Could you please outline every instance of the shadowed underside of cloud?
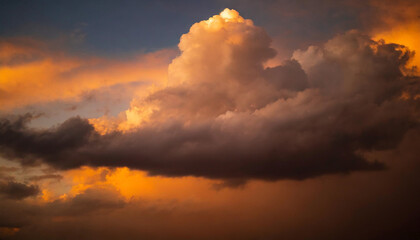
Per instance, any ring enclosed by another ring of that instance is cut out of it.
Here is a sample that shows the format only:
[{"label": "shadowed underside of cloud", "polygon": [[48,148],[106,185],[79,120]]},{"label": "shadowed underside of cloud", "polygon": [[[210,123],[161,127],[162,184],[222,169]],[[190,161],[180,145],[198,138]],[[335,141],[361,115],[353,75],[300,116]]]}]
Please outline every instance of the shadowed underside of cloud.
[{"label": "shadowed underside of cloud", "polygon": [[312,46],[305,50],[296,51],[293,58],[278,67],[266,68],[262,65],[276,54],[270,46],[270,37],[250,20],[244,19],[234,10],[225,10],[219,15],[193,25],[188,33],[182,36],[179,46],[181,53],[169,66],[169,85],[134,101],[132,111],[139,116],[139,126],[125,132],[114,131],[101,136],[89,121],[78,117],[72,118],[58,126],[48,129],[32,129],[26,125],[32,119],[30,115],[0,119],[0,149],[3,156],[27,164],[40,160],[61,169],[75,168],[83,165],[98,166],[126,166],[147,171],[152,174],[171,176],[183,176],[188,175],[228,179],[301,179],[332,173],[345,173],[357,170],[377,170],[385,167],[381,162],[368,162],[360,152],[394,148],[409,129],[418,125],[418,78],[405,75],[407,63],[414,54],[401,45],[373,41],[366,36],[354,31],[337,36],[321,46]]},{"label": "shadowed underside of cloud", "polygon": [[7,198],[17,200],[23,199],[27,197],[39,195],[40,191],[39,187],[35,185],[26,185],[26,184],[13,181],[9,181],[7,182],[0,182],[0,196],[4,196]]}]

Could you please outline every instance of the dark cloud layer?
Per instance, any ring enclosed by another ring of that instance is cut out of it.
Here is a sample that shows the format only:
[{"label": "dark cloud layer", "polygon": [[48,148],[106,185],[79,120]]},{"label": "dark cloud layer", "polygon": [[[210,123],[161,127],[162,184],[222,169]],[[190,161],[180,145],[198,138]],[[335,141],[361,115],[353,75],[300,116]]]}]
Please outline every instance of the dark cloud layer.
[{"label": "dark cloud layer", "polygon": [[13,181],[8,181],[6,182],[0,182],[0,196],[4,196],[4,197],[16,200],[20,200],[29,197],[39,195],[40,191],[39,187],[35,185],[26,185],[26,184]]},{"label": "dark cloud layer", "polygon": [[20,182],[18,182],[14,176],[10,174],[15,172],[19,170],[18,168],[14,167],[8,167],[0,166],[0,198],[5,199],[20,200],[38,195],[40,192],[40,188],[36,185],[29,184]]},{"label": "dark cloud layer", "polygon": [[[420,180],[417,175],[420,168],[418,157],[419,153],[420,128],[408,131],[402,142],[394,150],[375,151],[371,157],[384,159],[390,166],[389,170],[366,173],[358,173],[347,176],[329,176],[301,181],[287,181],[269,182],[251,181],[248,185],[240,190],[223,189],[213,195],[217,203],[207,202],[197,205],[190,202],[177,202],[170,199],[157,200],[152,201],[140,199],[123,202],[120,195],[112,189],[104,189],[98,186],[65,201],[59,200],[38,205],[23,201],[1,201],[4,211],[0,211],[0,227],[18,227],[20,231],[3,239],[90,239],[94,238],[107,239],[244,239],[342,239],[346,240],[359,239],[367,240],[380,239],[418,239],[420,235],[418,225],[420,221],[419,195]],[[226,199],[223,191],[234,191]]]},{"label": "dark cloud layer", "polygon": [[[381,162],[366,161],[361,152],[394,148],[409,129],[417,126],[417,100],[412,97],[401,99],[402,93],[413,91],[418,84],[418,78],[404,75],[406,65],[413,53],[403,46],[373,41],[366,36],[354,31],[335,37],[325,44],[294,52],[294,59],[274,68],[264,68],[262,64],[273,55],[268,36],[259,28],[249,24],[228,22],[226,28],[237,34],[247,29],[240,44],[226,41],[232,37],[227,30],[221,38],[218,32],[206,32],[214,41],[206,42],[201,24],[193,26],[191,32],[181,39],[181,56],[174,60],[169,70],[173,84],[146,97],[139,104],[159,107],[141,127],[125,133],[117,132],[100,135],[88,121],[78,117],[72,118],[57,126],[49,129],[33,129],[27,126],[32,116],[22,116],[12,120],[3,118],[0,122],[0,144],[3,156],[29,164],[41,160],[60,169],[76,168],[83,165],[96,166],[126,166],[147,171],[153,174],[172,176],[183,176],[188,175],[228,179],[301,179],[332,173],[346,173],[357,170],[377,170],[385,168]],[[231,50],[227,56],[224,46],[217,49],[208,47],[220,41]],[[198,41],[202,44],[202,48],[188,49]],[[219,58],[229,59],[221,63]]]}]

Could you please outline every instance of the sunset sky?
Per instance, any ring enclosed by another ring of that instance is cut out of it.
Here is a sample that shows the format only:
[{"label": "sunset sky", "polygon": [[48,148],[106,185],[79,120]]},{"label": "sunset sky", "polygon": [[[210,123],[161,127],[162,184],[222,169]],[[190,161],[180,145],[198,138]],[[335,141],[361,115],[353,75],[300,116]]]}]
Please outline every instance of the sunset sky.
[{"label": "sunset sky", "polygon": [[361,240],[420,239],[420,56],[420,2],[416,0],[271,0],[157,1],[125,0],[82,1],[40,0],[0,0],[0,239],[63,240],[113,239],[288,240],[324,239]]}]

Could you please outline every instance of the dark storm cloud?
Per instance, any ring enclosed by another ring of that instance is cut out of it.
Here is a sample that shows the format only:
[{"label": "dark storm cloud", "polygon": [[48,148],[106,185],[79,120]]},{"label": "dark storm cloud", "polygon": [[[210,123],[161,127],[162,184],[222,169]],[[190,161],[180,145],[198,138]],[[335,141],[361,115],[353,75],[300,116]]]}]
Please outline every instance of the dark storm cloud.
[{"label": "dark storm cloud", "polygon": [[[18,182],[12,173],[18,172],[19,168],[13,167],[8,167],[0,166],[0,197],[3,201],[3,199],[21,200],[28,197],[32,197],[37,195],[41,192],[38,186],[25,183]],[[0,226],[1,228],[1,223]]]},{"label": "dark storm cloud", "polygon": [[[251,46],[235,46],[230,65],[223,69],[222,73],[212,70],[208,73],[195,71],[196,66],[188,64],[188,69],[184,69],[182,54],[171,67],[192,75],[195,82],[172,86],[154,93],[144,100],[143,104],[158,104],[160,110],[154,112],[149,123],[136,130],[125,133],[115,132],[104,135],[98,134],[87,120],[76,117],[50,129],[33,129],[26,126],[31,117],[27,115],[14,120],[2,119],[0,123],[0,145],[4,156],[10,159],[17,159],[26,164],[41,160],[60,169],[76,168],[83,165],[98,166],[126,166],[147,171],[152,174],[171,176],[182,176],[189,175],[213,178],[236,179],[260,178],[265,179],[302,179],[330,173],[346,173],[357,170],[376,170],[385,168],[382,163],[367,161],[360,153],[364,151],[394,148],[408,130],[418,124],[416,118],[417,108],[414,96],[407,100],[399,98],[403,92],[419,84],[417,77],[406,77],[402,72],[412,53],[401,45],[376,42],[357,32],[350,32],[336,37],[321,46],[314,46],[294,54],[295,59],[275,68],[264,69],[261,63],[272,55],[268,51],[265,57],[259,49],[268,48],[268,43],[261,37]],[[212,56],[198,52],[193,57],[200,57],[194,61],[198,68]],[[222,78],[216,80],[210,78],[216,75]],[[260,55],[254,59],[253,54]]]},{"label": "dark storm cloud", "polygon": [[[420,231],[418,227],[420,212],[419,204],[420,196],[418,189],[420,185],[418,174],[420,169],[418,144],[420,139],[420,128],[409,130],[399,145],[394,150],[376,151],[372,157],[379,157],[391,165],[389,171],[353,174],[345,177],[337,176],[330,176],[304,181],[282,181],[271,183],[256,181],[241,189],[224,189],[213,194],[214,201],[206,199],[199,205],[165,199],[158,200],[133,199],[123,205],[117,192],[103,189],[91,189],[78,196],[78,200],[68,199],[37,205],[22,201],[6,201],[0,202],[6,211],[0,211],[0,226],[20,227],[20,231],[6,239],[90,239],[94,238],[107,239],[224,239],[229,235],[233,239],[342,239],[346,240],[361,239],[369,240],[380,239],[417,239],[420,235]],[[222,194],[229,191],[228,195]]]},{"label": "dark storm cloud", "polygon": [[0,144],[3,146],[7,146],[4,150],[5,157],[12,156],[23,159],[23,162],[29,164],[34,162],[38,157],[49,156],[49,158],[65,154],[86,144],[89,140],[89,136],[93,134],[94,130],[92,126],[85,120],[78,118],[73,118],[68,120],[56,128],[47,130],[32,130],[26,128],[26,123],[32,119],[32,115],[27,114],[12,121],[3,118],[0,122],[1,133]]},{"label": "dark storm cloud", "polygon": [[39,195],[40,191],[39,187],[35,185],[26,185],[26,184],[13,181],[4,181],[0,182],[0,196],[4,196],[4,197],[12,199],[19,200],[29,197]]}]

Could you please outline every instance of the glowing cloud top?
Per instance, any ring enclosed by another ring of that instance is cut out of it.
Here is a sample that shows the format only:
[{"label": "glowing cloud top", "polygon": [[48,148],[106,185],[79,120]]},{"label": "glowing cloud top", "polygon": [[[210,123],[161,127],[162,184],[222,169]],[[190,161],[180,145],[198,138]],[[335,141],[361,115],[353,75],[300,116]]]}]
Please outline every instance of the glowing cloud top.
[{"label": "glowing cloud top", "polygon": [[38,159],[60,169],[68,169],[85,165],[96,166],[125,166],[147,171],[152,174],[171,176],[183,176],[187,175],[226,179],[302,179],[330,173],[344,173],[357,170],[378,170],[384,167],[384,163],[369,161],[361,154],[368,151],[395,147],[407,131],[418,124],[416,98],[401,98],[402,94],[416,95],[417,88],[413,87],[412,77],[405,74],[407,65],[413,53],[404,46],[375,41],[355,30],[339,35],[322,45],[296,51],[293,58],[276,67],[264,67],[264,63],[275,56],[275,50],[270,47],[271,39],[263,29],[254,25],[251,20],[244,19],[234,10],[225,9],[222,13],[193,25],[188,33],[182,36],[179,45],[181,53],[168,67],[168,86],[153,87],[133,100],[126,114],[129,127],[98,133],[92,123],[78,117],[69,119],[61,125],[47,130],[31,129],[25,124],[32,119],[29,115],[15,120],[3,119],[0,124],[1,144],[7,157],[28,164]]}]

